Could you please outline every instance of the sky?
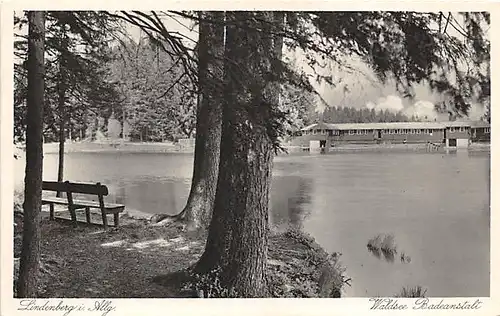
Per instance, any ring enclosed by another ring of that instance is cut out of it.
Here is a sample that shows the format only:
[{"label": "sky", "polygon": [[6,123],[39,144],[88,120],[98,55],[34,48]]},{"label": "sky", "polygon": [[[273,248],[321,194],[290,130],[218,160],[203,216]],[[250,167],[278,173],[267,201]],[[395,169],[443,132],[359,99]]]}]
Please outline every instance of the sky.
[{"label": "sky", "polygon": [[[332,75],[341,79],[343,82],[335,87],[325,84],[317,86],[318,91],[320,92],[324,100],[331,106],[349,106],[357,108],[373,108],[377,110],[383,110],[387,109],[394,112],[400,111],[410,117],[413,115],[432,121],[445,121],[449,119],[448,114],[438,113],[435,109],[435,104],[444,100],[444,95],[433,92],[426,83],[417,84],[413,87],[415,92],[415,97],[413,100],[402,97],[393,81],[386,84],[380,83],[375,77],[375,75],[368,65],[359,60],[359,58],[347,57],[347,62],[359,70],[359,72],[333,71]],[[485,114],[485,109],[483,105],[479,104],[473,104],[469,111],[469,120],[478,120]],[[453,28],[448,26],[447,33],[458,38],[464,38]],[[455,15],[458,23],[463,23],[461,16]],[[323,109],[325,105],[319,104],[319,112]],[[489,29],[483,25],[484,29]],[[485,35],[488,36],[487,30]]]}]

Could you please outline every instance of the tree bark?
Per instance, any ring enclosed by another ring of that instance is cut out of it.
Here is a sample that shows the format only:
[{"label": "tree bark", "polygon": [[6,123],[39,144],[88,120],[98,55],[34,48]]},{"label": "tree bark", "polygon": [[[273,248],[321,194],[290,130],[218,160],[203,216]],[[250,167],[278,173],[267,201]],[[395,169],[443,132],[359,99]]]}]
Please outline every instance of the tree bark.
[{"label": "tree bark", "polygon": [[212,20],[219,23],[200,22],[198,47],[199,61],[199,87],[200,91],[197,112],[194,166],[191,189],[186,205],[183,211],[188,227],[199,228],[203,226],[207,227],[210,221],[215,195],[218,173],[220,149],[222,112],[222,80],[223,76],[224,28],[220,23],[224,21],[224,12],[200,12],[200,18]]},{"label": "tree bark", "polygon": [[199,31],[198,53],[199,59],[199,93],[197,109],[196,132],[194,162],[192,182],[189,196],[186,205],[181,213],[164,221],[180,220],[185,223],[188,230],[194,230],[205,228],[209,225],[213,207],[216,189],[219,166],[221,131],[223,92],[223,83],[224,65],[223,61],[224,47],[224,12],[207,11],[199,13],[200,19],[214,21],[214,23],[204,21],[200,22]]},{"label": "tree bark", "polygon": [[28,16],[29,25],[28,44],[28,78],[27,111],[26,152],[25,188],[25,200],[23,205],[24,213],[24,222],[23,237],[17,293],[18,297],[36,297],[39,271],[40,227],[40,213],[41,207],[42,185],[43,141],[42,135],[43,127],[44,74],[45,69],[44,61],[45,13],[40,11],[29,11]]},{"label": "tree bark", "polygon": [[233,12],[226,15],[229,22],[226,34],[225,101],[223,105],[223,117],[219,174],[213,216],[211,221],[205,251],[194,269],[199,273],[206,273],[215,269],[220,269],[220,278],[222,286],[229,291],[229,296],[244,297],[264,297],[268,295],[266,281],[266,266],[269,229],[268,222],[268,209],[272,162],[272,141],[269,136],[269,128],[271,121],[271,89],[267,79],[270,71],[273,52],[271,36],[262,31],[245,28],[255,17],[268,22],[272,20],[272,12]]}]

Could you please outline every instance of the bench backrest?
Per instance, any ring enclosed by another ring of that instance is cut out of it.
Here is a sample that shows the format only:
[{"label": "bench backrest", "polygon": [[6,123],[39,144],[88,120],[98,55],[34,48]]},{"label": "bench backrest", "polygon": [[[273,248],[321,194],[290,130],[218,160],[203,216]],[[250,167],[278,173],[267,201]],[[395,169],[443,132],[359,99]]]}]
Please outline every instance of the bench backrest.
[{"label": "bench backrest", "polygon": [[79,194],[92,194],[102,196],[106,196],[109,194],[108,189],[106,186],[99,183],[94,184],[88,183],[75,183],[67,181],[66,182],[48,181],[43,181],[42,188],[44,190],[49,191],[64,192],[68,193],[69,192]]}]

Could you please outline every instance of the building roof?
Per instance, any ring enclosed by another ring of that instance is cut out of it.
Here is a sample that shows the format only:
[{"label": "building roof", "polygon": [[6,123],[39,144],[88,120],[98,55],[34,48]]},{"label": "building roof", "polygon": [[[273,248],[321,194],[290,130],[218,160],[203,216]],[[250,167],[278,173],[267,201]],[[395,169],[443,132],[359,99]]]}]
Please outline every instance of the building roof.
[{"label": "building roof", "polygon": [[[480,124],[484,123],[468,121],[454,121],[450,122],[398,122],[376,123],[349,123],[335,124],[319,122],[319,123],[310,125],[300,130],[305,131],[315,129],[338,130],[352,130],[365,129],[369,130],[378,129],[443,129],[447,127],[451,127],[472,126],[476,127],[476,124]],[[478,127],[487,127],[490,125],[486,123],[486,126],[481,125]]]},{"label": "building roof", "polygon": [[303,131],[309,130],[317,126],[319,124],[315,123],[310,125],[309,125],[301,129]]},{"label": "building roof", "polygon": [[447,127],[470,127],[472,123],[471,121],[450,121],[448,122],[443,122],[443,124]]},{"label": "building roof", "polygon": [[490,124],[488,122],[482,121],[475,121],[471,123],[471,127],[476,128],[486,127],[490,127]]},{"label": "building roof", "polygon": [[356,129],[417,129],[419,128],[424,129],[440,129],[445,127],[442,124],[437,122],[390,122],[386,123],[357,123],[351,124],[353,123],[343,124],[334,124],[337,129],[347,130]]}]

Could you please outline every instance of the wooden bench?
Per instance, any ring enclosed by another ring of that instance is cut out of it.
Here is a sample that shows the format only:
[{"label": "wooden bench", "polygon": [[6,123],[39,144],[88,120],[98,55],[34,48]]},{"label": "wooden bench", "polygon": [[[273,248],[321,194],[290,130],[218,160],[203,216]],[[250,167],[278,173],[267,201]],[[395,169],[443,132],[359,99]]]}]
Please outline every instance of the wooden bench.
[{"label": "wooden bench", "polygon": [[[116,228],[119,224],[119,214],[124,210],[125,206],[121,204],[119,204],[104,202],[104,196],[108,195],[108,189],[106,186],[99,183],[94,184],[84,183],[73,183],[68,181],[64,182],[43,181],[42,188],[45,191],[52,191],[66,193],[66,197],[42,197],[42,205],[48,204],[50,208],[50,219],[54,220],[54,204],[67,205],[71,216],[71,218],[75,225],[77,224],[76,214],[76,210],[81,209],[85,209],[87,223],[91,223],[90,214],[90,209],[93,208],[100,209],[104,228],[108,228],[107,214],[114,214],[114,225]],[[73,194],[81,194],[94,195],[98,197],[98,201],[84,200],[79,200],[73,199]]]}]

